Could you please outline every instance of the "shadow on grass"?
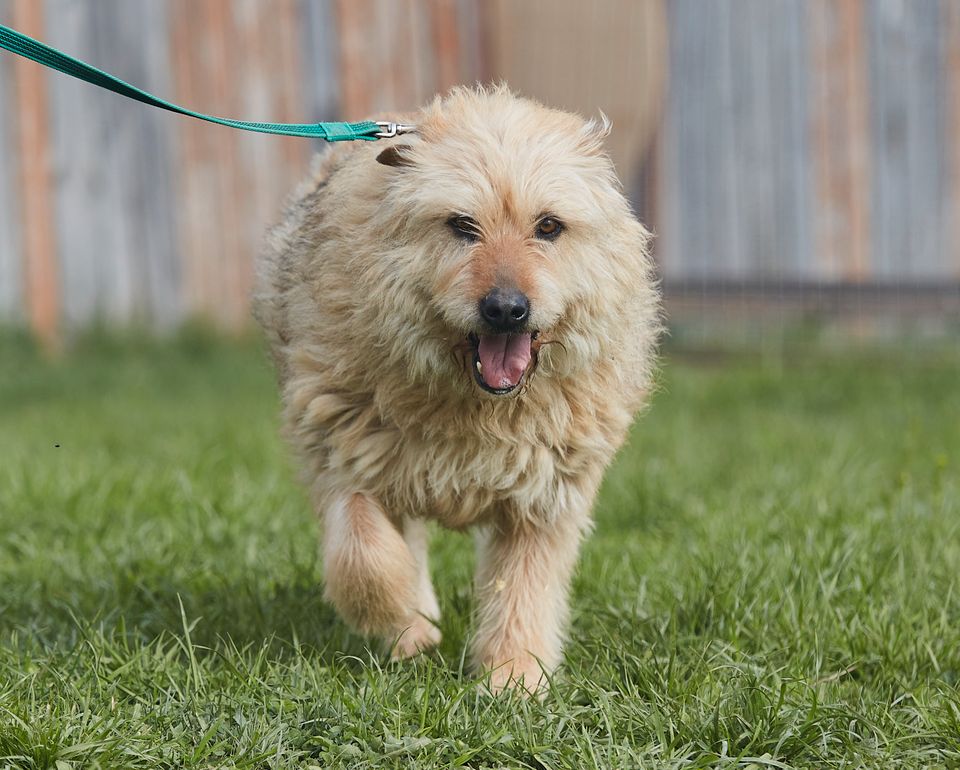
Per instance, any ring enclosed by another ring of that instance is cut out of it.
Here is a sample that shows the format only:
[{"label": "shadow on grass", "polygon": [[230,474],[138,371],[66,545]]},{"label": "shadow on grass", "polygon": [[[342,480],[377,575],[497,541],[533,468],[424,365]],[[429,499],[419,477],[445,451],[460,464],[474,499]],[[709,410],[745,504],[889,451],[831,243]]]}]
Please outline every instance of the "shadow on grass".
[{"label": "shadow on grass", "polygon": [[[199,573],[185,579],[175,574],[182,565],[171,564],[166,571],[153,564],[130,570],[130,565],[109,575],[101,585],[78,594],[5,591],[6,601],[0,600],[0,633],[37,643],[46,648],[74,649],[92,634],[132,645],[150,644],[163,637],[189,638],[201,656],[209,649],[213,654],[226,648],[249,649],[279,662],[305,656],[318,665],[365,669],[371,661],[388,662],[384,642],[353,633],[323,598],[323,585],[316,568],[298,568],[290,579],[275,582],[270,575],[254,570],[239,578]],[[444,638],[439,650],[442,659],[450,662],[452,674],[465,649],[472,606],[470,584],[441,601],[443,613],[450,621],[440,623]]]},{"label": "shadow on grass", "polygon": [[240,648],[266,648],[272,658],[306,653],[326,664],[345,656],[365,657],[377,644],[350,632],[323,598],[323,586],[317,581],[297,580],[293,582],[258,586],[255,578],[233,582],[217,581],[205,586],[176,581],[172,577],[154,574],[148,579],[118,572],[95,594],[15,598],[8,590],[6,602],[0,602],[0,629],[37,640],[44,646],[73,648],[90,631],[135,643],[148,643],[161,636],[188,637],[198,647],[216,649],[225,642]]}]

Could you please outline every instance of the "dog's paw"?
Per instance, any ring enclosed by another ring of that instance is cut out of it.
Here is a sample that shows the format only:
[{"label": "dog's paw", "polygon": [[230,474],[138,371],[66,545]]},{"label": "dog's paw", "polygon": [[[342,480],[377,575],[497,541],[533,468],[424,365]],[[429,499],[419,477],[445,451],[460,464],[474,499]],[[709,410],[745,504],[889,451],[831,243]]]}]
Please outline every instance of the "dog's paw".
[{"label": "dog's paw", "polygon": [[492,694],[496,695],[506,690],[512,690],[525,697],[533,695],[541,696],[545,695],[549,685],[548,680],[539,662],[531,656],[525,656],[519,659],[501,665],[491,670],[489,680],[489,688]]},{"label": "dog's paw", "polygon": [[437,626],[425,617],[417,615],[409,627],[404,630],[393,642],[390,654],[391,660],[400,660],[413,657],[438,645],[442,637],[441,633]]}]

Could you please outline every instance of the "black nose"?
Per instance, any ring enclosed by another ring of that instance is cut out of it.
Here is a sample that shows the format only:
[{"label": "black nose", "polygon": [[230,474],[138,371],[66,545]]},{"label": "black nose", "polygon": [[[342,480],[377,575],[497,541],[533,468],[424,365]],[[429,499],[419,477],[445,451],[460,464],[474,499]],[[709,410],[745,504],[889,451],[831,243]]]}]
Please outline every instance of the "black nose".
[{"label": "black nose", "polygon": [[495,288],[491,291],[481,300],[479,305],[480,313],[485,322],[496,332],[506,332],[517,331],[527,323],[529,317],[530,305],[528,298],[519,290]]}]

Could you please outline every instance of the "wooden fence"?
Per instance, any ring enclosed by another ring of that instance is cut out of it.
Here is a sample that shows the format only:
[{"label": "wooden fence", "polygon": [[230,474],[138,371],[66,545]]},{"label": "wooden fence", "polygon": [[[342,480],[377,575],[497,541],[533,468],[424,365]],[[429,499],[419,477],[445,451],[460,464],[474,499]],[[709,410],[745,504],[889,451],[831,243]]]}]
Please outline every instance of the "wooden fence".
[{"label": "wooden fence", "polygon": [[[289,121],[361,118],[374,111],[409,108],[456,83],[505,79],[522,92],[588,114],[603,109],[615,122],[610,149],[637,209],[658,233],[657,254],[670,296],[739,284],[756,285],[775,302],[785,286],[933,286],[950,296],[960,277],[960,0],[515,0],[19,0],[0,0],[0,20],[162,96],[206,112],[241,118]],[[0,56],[0,321],[29,324],[52,345],[62,331],[98,320],[169,328],[192,316],[206,316],[231,329],[246,325],[253,259],[264,231],[315,149],[305,140],[246,134],[153,110],[7,55]]]}]

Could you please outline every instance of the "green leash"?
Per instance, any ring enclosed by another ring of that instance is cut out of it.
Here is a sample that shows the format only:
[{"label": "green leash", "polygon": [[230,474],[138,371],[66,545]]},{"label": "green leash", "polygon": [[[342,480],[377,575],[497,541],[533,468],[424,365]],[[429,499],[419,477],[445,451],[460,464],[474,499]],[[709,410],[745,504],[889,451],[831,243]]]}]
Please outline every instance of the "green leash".
[{"label": "green leash", "polygon": [[354,123],[331,122],[307,124],[296,124],[251,122],[211,116],[189,110],[156,97],[113,76],[3,25],[0,25],[0,48],[31,60],[52,69],[149,105],[180,114],[234,128],[263,133],[291,136],[317,138],[330,142],[357,140],[371,141],[381,138],[388,138],[415,130],[415,126],[386,122],[365,121]]}]

